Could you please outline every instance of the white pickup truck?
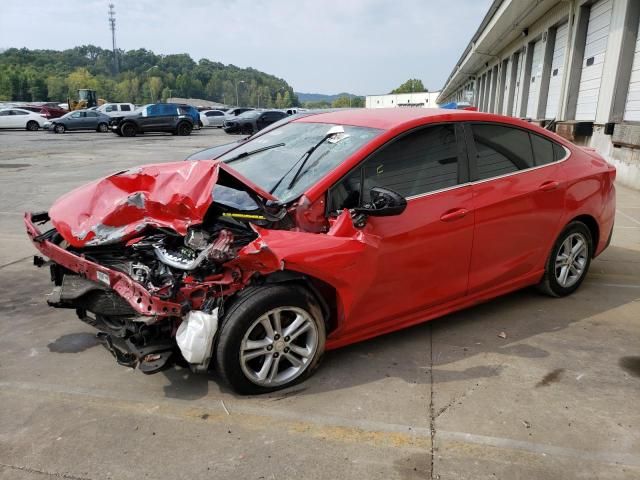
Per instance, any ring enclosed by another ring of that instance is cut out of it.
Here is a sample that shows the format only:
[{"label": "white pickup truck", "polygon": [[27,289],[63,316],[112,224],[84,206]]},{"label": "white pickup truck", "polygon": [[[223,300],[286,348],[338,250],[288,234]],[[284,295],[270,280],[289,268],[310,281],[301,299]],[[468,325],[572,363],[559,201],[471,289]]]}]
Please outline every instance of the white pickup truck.
[{"label": "white pickup truck", "polygon": [[96,111],[103,113],[110,116],[127,116],[135,114],[136,108],[134,104],[128,103],[106,103],[96,108]]}]

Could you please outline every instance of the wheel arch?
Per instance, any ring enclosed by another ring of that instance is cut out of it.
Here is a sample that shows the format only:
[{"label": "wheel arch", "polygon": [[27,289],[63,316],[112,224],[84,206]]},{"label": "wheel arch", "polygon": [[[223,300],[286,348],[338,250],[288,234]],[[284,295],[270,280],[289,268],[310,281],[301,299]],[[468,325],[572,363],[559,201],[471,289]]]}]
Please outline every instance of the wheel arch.
[{"label": "wheel arch", "polygon": [[309,275],[289,270],[283,270],[272,273],[265,278],[265,284],[283,284],[287,283],[300,285],[311,293],[318,303],[321,309],[325,322],[327,334],[331,333],[338,325],[338,297],[337,290],[331,285],[324,281]]},{"label": "wheel arch", "polygon": [[571,219],[567,224],[578,221],[586,225],[590,232],[592,237],[592,258],[594,258],[598,249],[599,244],[600,240],[600,227],[596,219],[592,215],[586,214],[581,214]]}]

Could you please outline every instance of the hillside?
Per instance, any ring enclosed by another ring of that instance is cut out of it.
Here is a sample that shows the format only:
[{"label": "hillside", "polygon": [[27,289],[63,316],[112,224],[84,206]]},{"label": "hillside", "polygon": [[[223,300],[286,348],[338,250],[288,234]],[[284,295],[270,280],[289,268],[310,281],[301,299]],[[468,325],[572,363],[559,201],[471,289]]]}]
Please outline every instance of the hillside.
[{"label": "hillside", "polygon": [[62,51],[48,50],[8,49],[0,53],[0,101],[66,101],[68,95],[72,98],[76,97],[78,88],[95,88],[100,98],[118,102],[148,103],[171,97],[200,98],[235,106],[237,90],[239,104],[266,107],[285,107],[299,105],[292,88],[284,80],[252,68],[243,68],[203,59],[196,62],[187,54],[160,55],[145,49],[119,51],[119,74],[113,74],[113,55],[111,51],[90,44]]},{"label": "hillside", "polygon": [[294,92],[298,99],[301,103],[310,102],[324,102],[331,103],[341,97],[350,97],[354,98],[358,97],[357,95],[345,92],[333,95],[329,95],[316,93],[310,93]]}]

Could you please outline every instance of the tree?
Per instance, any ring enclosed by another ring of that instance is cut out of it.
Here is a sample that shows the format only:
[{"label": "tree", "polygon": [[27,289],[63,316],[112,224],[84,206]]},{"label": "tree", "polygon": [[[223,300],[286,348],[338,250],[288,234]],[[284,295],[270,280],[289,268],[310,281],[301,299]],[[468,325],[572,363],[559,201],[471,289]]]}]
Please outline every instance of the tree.
[{"label": "tree", "polygon": [[67,76],[66,82],[70,96],[75,97],[78,89],[97,89],[97,83],[95,77],[85,68],[78,68]]},{"label": "tree", "polygon": [[150,91],[151,99],[152,103],[157,101],[162,89],[162,82],[161,78],[157,77],[151,77],[148,81],[148,87]]},{"label": "tree", "polygon": [[35,50],[10,48],[0,52],[0,99],[11,101],[62,101],[68,97],[75,98],[77,89],[86,88],[97,90],[98,97],[113,101],[130,101],[134,102],[151,101],[172,96],[194,97],[232,104],[236,103],[236,84],[241,104],[247,104],[273,107],[275,103],[274,96],[280,91],[280,106],[298,105],[298,99],[291,88],[284,80],[251,68],[242,68],[205,59],[194,62],[188,54],[160,55],[145,49],[118,51],[120,73],[115,75],[113,71],[113,51],[92,45],[84,45],[62,51],[48,50]]},{"label": "tree", "polygon": [[350,95],[342,95],[333,101],[331,106],[334,108],[360,108],[364,107],[364,101],[363,97],[358,97]]},{"label": "tree", "polygon": [[428,91],[424,86],[422,81],[419,79],[409,79],[397,88],[391,91],[392,94],[408,93],[419,92],[423,92]]},{"label": "tree", "polygon": [[283,98],[280,92],[278,92],[276,96],[275,105],[276,108],[284,108],[283,99]]},{"label": "tree", "polygon": [[52,75],[46,78],[47,86],[48,98],[49,100],[60,101],[67,98],[67,94],[68,90],[65,82],[63,78],[56,76]]},{"label": "tree", "polygon": [[284,105],[280,108],[286,108],[291,107],[293,103],[291,97],[290,92],[287,90],[284,95],[282,99],[282,104]]}]

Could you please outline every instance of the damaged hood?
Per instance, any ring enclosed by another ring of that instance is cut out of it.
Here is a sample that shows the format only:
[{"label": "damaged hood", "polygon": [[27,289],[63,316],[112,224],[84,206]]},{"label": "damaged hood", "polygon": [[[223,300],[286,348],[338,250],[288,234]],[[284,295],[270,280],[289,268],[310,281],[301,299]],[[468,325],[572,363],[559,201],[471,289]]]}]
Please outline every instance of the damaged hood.
[{"label": "damaged hood", "polygon": [[54,226],[66,241],[75,247],[106,245],[125,241],[134,237],[148,227],[165,227],[184,235],[190,226],[202,223],[208,209],[214,200],[213,193],[214,187],[218,184],[246,191],[265,200],[278,200],[223,163],[216,161],[183,161],[174,163],[154,164],[119,172],[76,189],[58,199],[49,210],[49,215]]}]

